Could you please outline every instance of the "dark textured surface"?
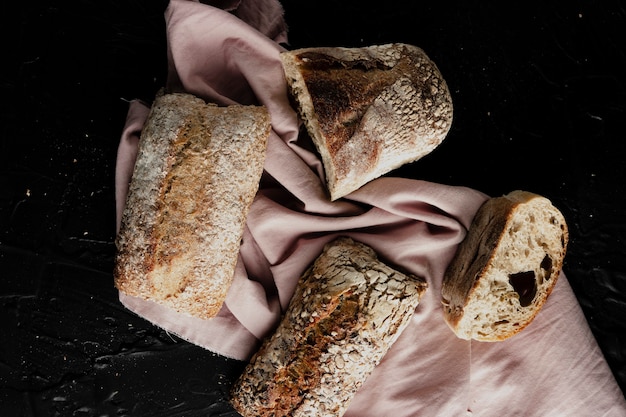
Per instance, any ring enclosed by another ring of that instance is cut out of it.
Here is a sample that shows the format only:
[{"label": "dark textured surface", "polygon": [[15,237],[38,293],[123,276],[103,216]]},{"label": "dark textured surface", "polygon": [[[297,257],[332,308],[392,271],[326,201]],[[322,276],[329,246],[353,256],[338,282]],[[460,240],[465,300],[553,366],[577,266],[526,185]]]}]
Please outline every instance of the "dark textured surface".
[{"label": "dark textured surface", "polygon": [[[234,416],[225,402],[225,393],[242,366],[179,340],[124,310],[118,303],[111,276],[114,229],[114,200],[113,177],[116,149],[129,98],[150,99],[163,82],[165,58],[163,0],[55,1],[22,2],[3,27],[6,42],[0,87],[3,100],[0,105],[0,318],[4,343],[0,344],[0,416]],[[520,188],[546,195],[563,211],[571,227],[571,241],[565,268],[594,333],[623,391],[626,387],[626,163],[626,11],[622,2],[565,2],[560,6],[527,1],[516,6],[491,6],[477,2],[380,2],[364,7],[360,1],[314,2],[284,1],[292,46],[355,46],[394,41],[412,43],[423,48],[438,65],[450,87],[455,105],[454,127],[442,146],[422,161],[399,169],[398,175],[473,187],[494,195]]]}]

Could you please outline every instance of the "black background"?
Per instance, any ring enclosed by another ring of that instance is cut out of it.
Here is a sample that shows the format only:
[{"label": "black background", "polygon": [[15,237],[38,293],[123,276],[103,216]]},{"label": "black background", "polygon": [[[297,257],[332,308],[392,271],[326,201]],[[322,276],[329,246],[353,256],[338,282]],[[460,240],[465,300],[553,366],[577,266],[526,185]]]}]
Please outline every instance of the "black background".
[{"label": "black background", "polygon": [[[150,100],[165,78],[164,0],[53,0],[21,2],[15,11],[6,8],[0,88],[0,324],[0,414],[4,416],[211,416],[233,415],[225,401],[229,385],[243,367],[241,363],[221,358],[164,332],[124,310],[118,302],[111,275],[114,246],[114,173],[116,149],[130,98]],[[357,46],[400,41],[422,47],[438,66],[451,89],[455,111],[453,127],[446,141],[431,155],[392,174],[475,188],[495,196],[522,188],[547,196],[562,210],[570,226],[570,246],[564,268],[600,346],[623,391],[626,387],[626,163],[626,5],[619,1],[507,2],[450,1],[428,2],[385,2],[333,1],[284,1],[291,46]]]}]

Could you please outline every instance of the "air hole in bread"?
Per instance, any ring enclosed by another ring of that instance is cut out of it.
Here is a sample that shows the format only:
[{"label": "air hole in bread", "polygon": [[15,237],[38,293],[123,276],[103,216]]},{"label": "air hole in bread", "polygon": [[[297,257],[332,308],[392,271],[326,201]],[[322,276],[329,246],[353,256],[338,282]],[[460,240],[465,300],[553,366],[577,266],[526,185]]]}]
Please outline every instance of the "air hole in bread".
[{"label": "air hole in bread", "polygon": [[513,287],[515,292],[517,292],[519,296],[519,302],[522,307],[526,307],[532,304],[536,294],[537,290],[536,276],[534,271],[527,271],[511,274],[509,276],[509,282]]},{"label": "air hole in bread", "polygon": [[553,262],[551,257],[547,254],[546,254],[541,263],[540,266],[545,272],[546,281],[547,280],[549,280],[552,274],[552,268]]}]

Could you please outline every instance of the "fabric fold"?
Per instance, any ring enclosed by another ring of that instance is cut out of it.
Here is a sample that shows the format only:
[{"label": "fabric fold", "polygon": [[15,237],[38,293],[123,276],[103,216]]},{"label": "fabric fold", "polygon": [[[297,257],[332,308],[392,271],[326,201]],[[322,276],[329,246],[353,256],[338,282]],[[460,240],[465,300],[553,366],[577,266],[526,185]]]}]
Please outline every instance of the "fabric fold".
[{"label": "fabric fold", "polygon": [[[588,327],[566,278],[562,275],[551,297],[534,322],[518,335],[502,343],[489,344],[460,340],[447,328],[441,312],[440,287],[445,269],[466,234],[476,210],[489,196],[474,189],[387,176],[372,181],[345,198],[331,203],[326,192],[321,164],[288,100],[279,54],[286,39],[281,4],[266,0],[254,6],[252,1],[230,2],[231,11],[190,0],[171,0],[166,13],[169,68],[167,90],[192,93],[218,105],[241,104],[264,104],[270,112],[272,125],[263,179],[247,220],[234,281],[220,314],[209,321],[192,318],[147,301],[121,294],[120,301],[132,311],[160,327],[202,347],[225,356],[245,361],[255,352],[260,341],[271,333],[289,302],[300,275],[331,239],[344,234],[371,246],[382,259],[407,272],[426,278],[429,287],[409,325],[352,402],[346,417],[440,415],[453,416],[474,414],[488,416],[515,415],[539,416],[562,415],[626,415],[625,401]],[[119,223],[134,163],[138,139],[150,108],[145,104],[132,101],[120,142],[116,171],[116,211]]]}]

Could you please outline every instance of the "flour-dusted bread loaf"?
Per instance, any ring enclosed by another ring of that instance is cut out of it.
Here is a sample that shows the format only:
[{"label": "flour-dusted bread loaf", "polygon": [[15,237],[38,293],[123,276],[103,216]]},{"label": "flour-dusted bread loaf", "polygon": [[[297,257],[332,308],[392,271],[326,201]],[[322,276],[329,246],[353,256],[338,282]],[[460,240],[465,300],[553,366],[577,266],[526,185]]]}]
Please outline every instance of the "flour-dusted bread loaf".
[{"label": "flour-dusted bread loaf", "polygon": [[189,94],[159,94],[154,102],[141,135],[138,154],[116,244],[118,249],[115,262],[114,277],[117,288],[123,293],[159,303],[179,312],[202,318],[214,317],[221,307],[232,281],[247,213],[258,188],[264,164],[266,146],[270,130],[270,119],[267,110],[260,106],[239,106],[217,107]]},{"label": "flour-dusted bread loaf", "polygon": [[236,410],[245,417],[312,416],[318,417],[343,415],[355,393],[408,324],[427,285],[422,279],[402,273],[381,262],[371,247],[342,236],[326,245],[322,253],[303,275],[284,317],[274,334],[265,341],[233,387],[231,401]]},{"label": "flour-dusted bread loaf", "polygon": [[478,211],[468,232],[446,272],[442,287],[443,308],[445,320],[459,338],[483,341],[501,341],[518,333],[531,322],[544,304],[555,285],[563,265],[568,239],[568,228],[562,213],[546,198],[533,193],[518,190],[503,196],[487,200]]},{"label": "flour-dusted bread loaf", "polygon": [[281,53],[281,59],[291,95],[322,160],[331,199],[335,200],[352,192],[371,180],[405,164],[419,159],[433,151],[445,138],[452,124],[453,106],[447,85],[437,67],[419,47],[398,43],[357,48],[331,47],[304,48]]}]

